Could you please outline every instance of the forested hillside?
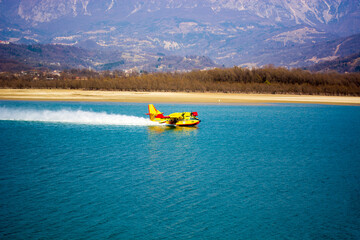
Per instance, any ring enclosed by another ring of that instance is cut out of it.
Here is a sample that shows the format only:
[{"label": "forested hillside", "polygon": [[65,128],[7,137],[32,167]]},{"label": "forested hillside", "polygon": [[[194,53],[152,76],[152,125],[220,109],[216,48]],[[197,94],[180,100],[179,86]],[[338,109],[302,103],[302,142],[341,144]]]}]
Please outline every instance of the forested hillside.
[{"label": "forested hillside", "polygon": [[[149,55],[140,56],[130,55],[117,50],[110,51],[106,50],[86,49],[73,46],[67,46],[55,44],[38,44],[28,45],[22,44],[2,43],[0,46],[0,71],[11,71],[13,72],[33,69],[38,70],[49,70],[80,69],[89,68],[97,70],[125,70],[135,68],[139,71],[157,72],[174,71],[189,71],[193,69],[201,69],[219,66],[206,56],[197,56],[193,55],[183,56],[167,55],[160,53]],[[137,59],[129,61],[131,58]]]},{"label": "forested hillside", "polygon": [[340,73],[360,72],[360,52],[346,57],[340,58],[334,59],[336,60],[322,62],[308,67],[306,69],[313,71],[320,72],[332,71],[336,71]]}]

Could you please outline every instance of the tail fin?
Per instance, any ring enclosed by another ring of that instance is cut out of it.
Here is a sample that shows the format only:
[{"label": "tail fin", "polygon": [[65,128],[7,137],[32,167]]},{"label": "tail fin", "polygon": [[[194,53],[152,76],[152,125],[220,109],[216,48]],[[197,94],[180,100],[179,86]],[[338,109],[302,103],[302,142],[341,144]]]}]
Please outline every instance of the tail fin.
[{"label": "tail fin", "polygon": [[150,120],[154,121],[156,116],[160,114],[163,114],[155,108],[153,104],[149,104],[148,106],[149,112],[150,113],[146,114],[150,116]]}]

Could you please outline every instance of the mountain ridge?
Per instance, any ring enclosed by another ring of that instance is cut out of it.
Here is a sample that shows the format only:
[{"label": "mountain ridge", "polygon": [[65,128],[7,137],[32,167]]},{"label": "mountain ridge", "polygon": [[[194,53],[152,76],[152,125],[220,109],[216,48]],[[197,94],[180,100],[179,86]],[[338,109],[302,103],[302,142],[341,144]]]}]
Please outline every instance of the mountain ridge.
[{"label": "mountain ridge", "polygon": [[[1,0],[0,17],[1,21],[0,40],[28,44],[58,44],[76,46],[88,49],[107,50],[125,52],[133,56],[144,55],[152,56],[159,52],[169,55],[185,56],[189,55],[208,56],[218,64],[229,66],[237,65],[244,66],[248,65],[261,66],[265,64],[272,64],[289,67],[302,67],[312,64],[311,59],[324,59],[324,52],[315,53],[314,56],[297,55],[295,51],[329,41],[333,41],[359,33],[360,17],[360,2],[348,0],[307,0],[299,1],[277,0],[255,0],[250,2],[243,0],[199,0],[195,1],[185,0],[153,0],[149,1],[131,0],[108,0],[104,1],[86,0]],[[278,52],[289,52],[293,59],[282,60]],[[354,48],[353,53],[358,52]]]}]

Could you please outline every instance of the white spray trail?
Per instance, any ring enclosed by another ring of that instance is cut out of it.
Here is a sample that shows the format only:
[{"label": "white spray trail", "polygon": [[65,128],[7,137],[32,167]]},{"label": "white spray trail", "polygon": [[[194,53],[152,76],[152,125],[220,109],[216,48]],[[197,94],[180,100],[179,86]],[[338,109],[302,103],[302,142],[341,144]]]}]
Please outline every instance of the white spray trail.
[{"label": "white spray trail", "polygon": [[124,115],[116,114],[110,114],[103,112],[94,112],[78,110],[68,110],[64,109],[58,110],[49,110],[27,109],[14,108],[0,107],[0,120],[23,121],[35,121],[48,122],[69,123],[80,124],[103,125],[114,125],[137,126],[144,126],[157,125],[157,123],[153,122],[146,118],[133,116]]}]

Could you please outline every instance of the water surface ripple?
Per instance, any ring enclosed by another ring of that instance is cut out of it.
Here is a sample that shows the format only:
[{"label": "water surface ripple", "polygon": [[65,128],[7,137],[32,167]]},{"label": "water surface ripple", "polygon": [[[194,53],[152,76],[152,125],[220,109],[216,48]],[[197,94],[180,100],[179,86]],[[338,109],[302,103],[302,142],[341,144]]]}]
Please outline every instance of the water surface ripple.
[{"label": "water surface ripple", "polygon": [[[0,239],[360,239],[360,107],[341,106],[282,104],[263,106],[183,105],[157,104],[158,108],[166,113],[181,111],[197,111],[202,121],[198,128],[171,128],[150,125],[143,114],[148,110],[146,104],[102,103],[21,102],[1,101],[0,110]],[[89,124],[82,120],[88,116],[96,118],[96,124]],[[49,112],[50,121],[36,119]],[[114,124],[114,117],[119,118],[120,124]],[[59,112],[68,114],[60,118]]]}]

